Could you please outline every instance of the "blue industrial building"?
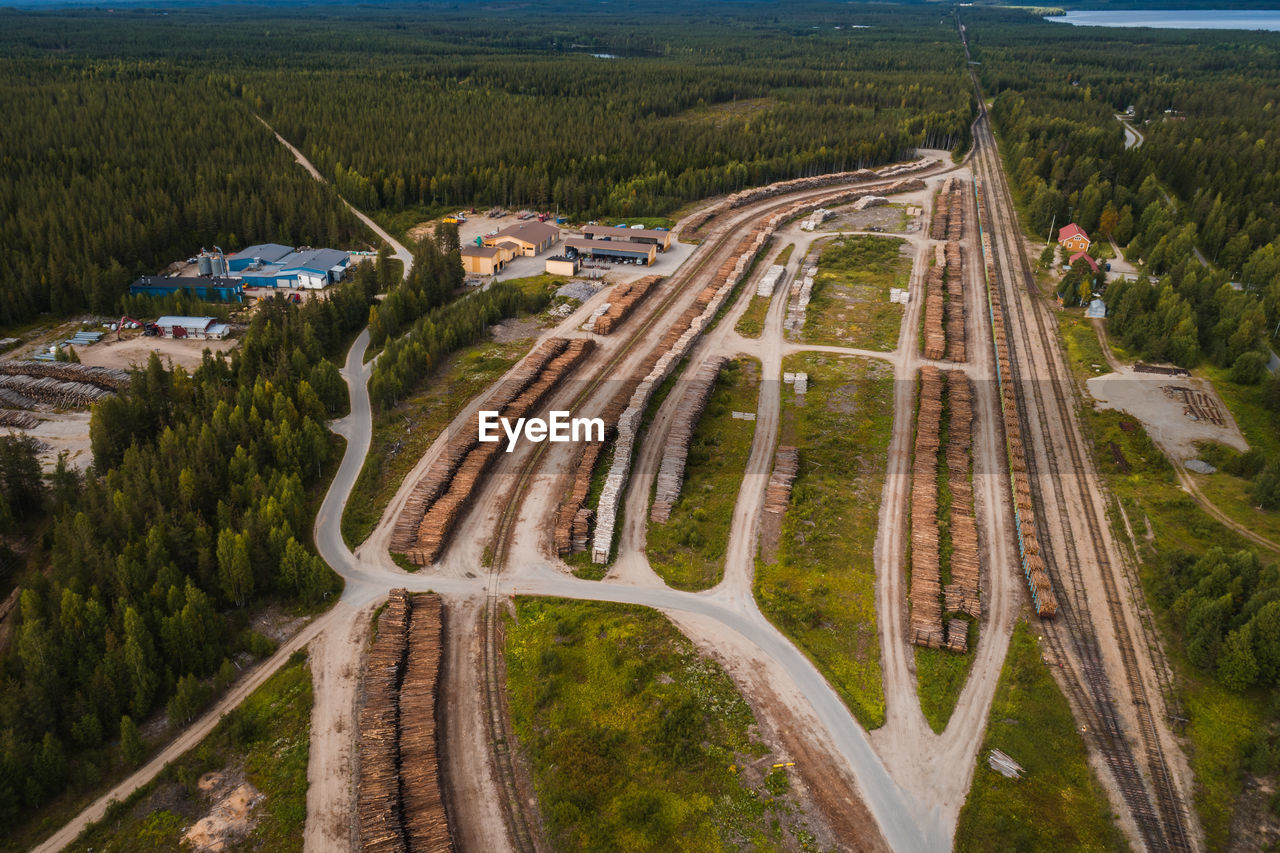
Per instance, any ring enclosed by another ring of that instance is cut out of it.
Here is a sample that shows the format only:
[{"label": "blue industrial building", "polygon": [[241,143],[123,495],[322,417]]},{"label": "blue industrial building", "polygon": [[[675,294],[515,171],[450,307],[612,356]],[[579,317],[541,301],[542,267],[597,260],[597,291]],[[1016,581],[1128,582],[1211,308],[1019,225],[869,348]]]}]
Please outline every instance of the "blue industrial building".
[{"label": "blue industrial building", "polygon": [[227,258],[227,265],[230,272],[240,272],[252,266],[274,264],[294,252],[293,248],[279,244],[271,243],[252,245],[232,255]]},{"label": "blue industrial building", "polygon": [[218,276],[210,277],[179,277],[145,276],[137,279],[130,286],[130,295],[140,295],[157,297],[166,296],[180,291],[203,301],[214,302],[243,302],[243,285],[239,279]]},{"label": "blue industrial building", "polygon": [[[288,249],[271,243],[263,246],[251,247],[229,259],[232,271],[241,277],[245,285],[257,287],[323,288],[342,279],[350,262],[350,253],[332,249],[307,249],[299,251],[287,250],[287,254],[279,255],[277,249]],[[263,251],[263,254],[249,255],[249,263],[237,269],[243,255],[252,251]]]}]

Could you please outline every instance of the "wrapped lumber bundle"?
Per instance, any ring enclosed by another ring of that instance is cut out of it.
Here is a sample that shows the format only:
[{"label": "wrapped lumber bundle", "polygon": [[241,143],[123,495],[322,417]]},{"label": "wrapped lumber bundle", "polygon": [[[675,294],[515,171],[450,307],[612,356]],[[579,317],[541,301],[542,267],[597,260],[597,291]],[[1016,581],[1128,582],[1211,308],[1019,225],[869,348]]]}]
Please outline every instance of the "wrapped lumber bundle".
[{"label": "wrapped lumber bundle", "polygon": [[[456,522],[468,505],[485,473],[495,457],[506,450],[505,442],[481,443],[473,438],[470,449],[456,469],[443,494],[428,507],[418,526],[415,542],[403,552],[417,565],[428,565],[438,558]],[[566,342],[560,353],[545,364],[517,396],[499,410],[503,416],[514,420],[529,415],[540,405],[551,391],[595,346],[590,339],[574,339]]]},{"label": "wrapped lumber bundle", "polygon": [[704,363],[685,384],[678,404],[657,476],[654,501],[651,508],[650,521],[664,524],[669,518],[671,510],[680,495],[689,446],[698,422],[710,396],[719,373],[727,359],[723,357],[715,357]]},{"label": "wrapped lumber bundle", "polygon": [[942,647],[945,643],[942,619],[937,512],[937,473],[940,425],[942,412],[942,377],[937,368],[927,365],[921,368],[920,388],[914,460],[910,521],[911,529],[910,634],[912,643],[930,647]]},{"label": "wrapped lumber bundle", "polygon": [[370,649],[365,675],[365,701],[359,716],[360,773],[359,777],[358,814],[361,850],[377,853],[401,853],[407,851],[400,798],[398,731],[399,719],[399,693],[408,643],[409,599],[406,589],[393,589],[378,620],[377,635]]},{"label": "wrapped lumber bundle", "polygon": [[607,335],[617,328],[631,312],[662,280],[661,276],[650,275],[629,283],[617,284],[610,295],[609,307],[602,315],[596,318],[591,331],[601,335]]},{"label": "wrapped lumber bundle", "polygon": [[409,850],[415,853],[447,853],[453,849],[441,790],[436,712],[439,674],[443,645],[441,597],[432,593],[413,596],[403,681],[399,695],[399,760],[404,830]]}]

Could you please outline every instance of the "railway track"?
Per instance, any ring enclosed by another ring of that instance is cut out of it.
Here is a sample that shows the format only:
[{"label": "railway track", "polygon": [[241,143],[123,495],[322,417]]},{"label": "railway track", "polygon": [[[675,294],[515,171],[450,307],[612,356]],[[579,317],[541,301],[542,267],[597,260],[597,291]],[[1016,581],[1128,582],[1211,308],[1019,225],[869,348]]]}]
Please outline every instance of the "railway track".
[{"label": "railway track", "polygon": [[[510,495],[505,503],[491,543],[492,556],[486,577],[486,602],[484,616],[484,662],[490,738],[506,795],[504,809],[515,845],[523,853],[534,853],[537,849],[534,832],[517,789],[509,716],[506,712],[501,674],[501,653],[498,633],[499,617],[498,579],[506,566],[515,525],[528,488],[548,446],[543,443],[537,445],[522,466]],[[615,371],[663,318],[670,320],[668,312],[680,297],[689,293],[688,285],[705,271],[714,272],[731,252],[738,229],[746,223],[766,217],[780,209],[800,201],[821,202],[848,190],[848,185],[826,187],[773,197],[719,214],[726,220],[708,231],[711,220],[699,226],[698,231],[711,244],[691,266],[678,270],[668,281],[668,292],[638,325],[628,324],[625,341],[596,372],[569,404],[570,409],[578,407],[595,393],[605,381],[616,378]],[[882,184],[867,184],[867,191],[892,184],[892,179]],[[919,173],[920,178],[932,175],[939,170],[931,169]]]},{"label": "railway track", "polygon": [[[1049,645],[1062,668],[1072,701],[1085,722],[1086,733],[1111,771],[1148,850],[1191,851],[1183,805],[1168,768],[1153,711],[1126,618],[1121,594],[1105,543],[1106,531],[1092,499],[1094,487],[1086,475],[1093,460],[1074,431],[1075,388],[1055,350],[1046,321],[1037,304],[1040,295],[1024,251],[1017,243],[1021,238],[976,75],[972,74],[980,112],[974,127],[975,169],[984,184],[985,211],[980,204],[979,215],[990,231],[998,281],[991,284],[1001,288],[1007,328],[1020,345],[1011,346],[1020,417],[1025,427],[1034,424],[1045,439],[1047,470],[1037,470],[1041,462],[1033,453],[1027,456],[1028,472],[1041,483],[1064,484],[1070,477],[1084,505],[1083,520],[1087,529],[1077,534],[1078,517],[1064,519],[1063,535],[1044,538],[1052,547],[1054,560],[1048,561],[1059,599],[1059,621],[1042,626]],[[1151,782],[1144,778],[1125,732],[1085,595],[1084,560],[1096,562],[1134,708]],[[1041,489],[1032,493],[1038,519],[1043,523],[1049,518]],[[1028,363],[1037,351],[1036,341],[1048,382],[1036,376]],[[1066,441],[1052,442],[1051,418],[1056,418],[1066,435]],[[1020,297],[1024,288],[1031,300],[1030,309]],[[1056,452],[1065,446],[1068,458],[1062,461]]]}]

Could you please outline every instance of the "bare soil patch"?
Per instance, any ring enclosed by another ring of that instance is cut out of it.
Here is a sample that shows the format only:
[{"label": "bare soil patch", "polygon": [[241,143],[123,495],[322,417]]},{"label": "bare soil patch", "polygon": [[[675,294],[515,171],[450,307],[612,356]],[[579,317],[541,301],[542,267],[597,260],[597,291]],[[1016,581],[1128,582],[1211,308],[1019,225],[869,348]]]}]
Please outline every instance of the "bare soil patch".
[{"label": "bare soil patch", "polygon": [[226,352],[238,344],[235,339],[211,340],[167,339],[151,337],[137,336],[119,341],[107,336],[100,342],[77,352],[83,364],[125,369],[136,367],[145,367],[152,352],[157,352],[163,362],[181,366],[191,371],[201,363],[205,348],[217,352]]},{"label": "bare soil patch", "polygon": [[[1148,433],[1165,451],[1179,460],[1195,458],[1198,452],[1196,444],[1201,441],[1215,441],[1245,451],[1249,446],[1226,406],[1222,404],[1211,382],[1197,377],[1173,377],[1135,373],[1131,369],[1124,368],[1116,372],[1092,378],[1087,381],[1088,391],[1100,407],[1121,410],[1139,419]],[[1214,404],[1212,408],[1196,407],[1202,413],[1198,415],[1187,405],[1185,392],[1167,393],[1166,387],[1192,390],[1200,402],[1206,398]],[[1202,414],[1212,410],[1221,421],[1220,425]]]}]

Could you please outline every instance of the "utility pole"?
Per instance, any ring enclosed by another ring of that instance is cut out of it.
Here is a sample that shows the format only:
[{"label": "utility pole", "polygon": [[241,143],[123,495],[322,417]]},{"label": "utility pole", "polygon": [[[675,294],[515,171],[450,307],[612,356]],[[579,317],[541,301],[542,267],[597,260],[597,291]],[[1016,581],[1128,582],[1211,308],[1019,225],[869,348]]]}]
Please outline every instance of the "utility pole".
[{"label": "utility pole", "polygon": [[1056,210],[1051,221],[1051,225],[1046,240],[1047,245],[1052,242],[1052,234],[1054,227],[1056,224]]}]

